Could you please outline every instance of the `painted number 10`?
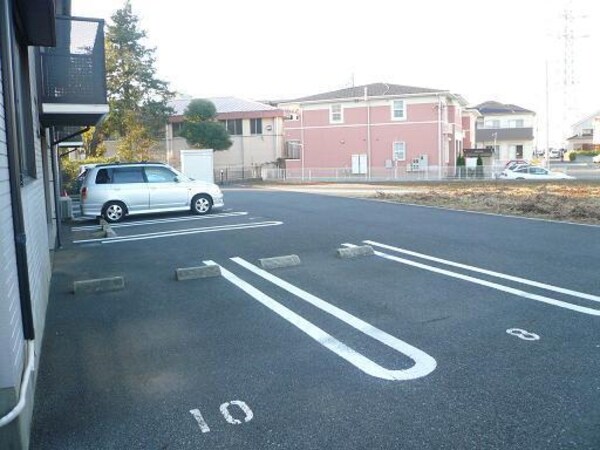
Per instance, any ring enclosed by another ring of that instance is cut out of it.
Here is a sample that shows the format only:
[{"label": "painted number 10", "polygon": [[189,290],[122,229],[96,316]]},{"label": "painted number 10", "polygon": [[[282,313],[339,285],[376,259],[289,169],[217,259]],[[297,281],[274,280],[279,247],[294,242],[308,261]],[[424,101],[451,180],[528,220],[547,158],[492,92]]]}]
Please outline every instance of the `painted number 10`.
[{"label": "painted number 10", "polygon": [[[230,411],[230,407],[237,406],[244,414],[243,422],[247,422],[251,421],[253,417],[253,413],[249,406],[244,401],[234,400],[233,401],[224,403],[220,405],[220,412],[228,423],[236,425],[242,423],[242,420],[234,418]],[[199,409],[192,409],[190,412],[198,424],[203,434],[210,432],[210,428],[204,419]]]}]

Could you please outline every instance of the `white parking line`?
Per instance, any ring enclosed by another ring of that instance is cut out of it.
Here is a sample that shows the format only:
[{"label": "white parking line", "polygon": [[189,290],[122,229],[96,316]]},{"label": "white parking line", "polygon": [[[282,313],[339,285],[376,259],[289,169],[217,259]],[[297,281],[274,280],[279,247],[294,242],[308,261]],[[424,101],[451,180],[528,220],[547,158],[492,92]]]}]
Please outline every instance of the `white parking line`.
[{"label": "white parking line", "polygon": [[552,291],[593,301],[600,302],[600,296],[589,294],[539,282],[480,268],[447,260],[408,250],[392,246],[369,240],[365,240],[364,243],[373,246],[375,246],[396,252],[405,254],[451,266],[508,280]]},{"label": "white parking line", "polygon": [[[415,267],[450,277],[462,280],[512,294],[518,296],[582,313],[595,316],[600,316],[600,310],[589,308],[544,296],[531,293],[496,283],[435,267],[387,254],[379,251],[375,251],[375,255],[395,262]],[[341,244],[348,247],[352,247],[355,245],[349,244]]]},{"label": "white parking line", "polygon": [[[362,371],[376,378],[395,381],[404,380],[410,380],[426,376],[436,368],[437,363],[430,355],[354,316],[290,284],[270,274],[240,258],[230,258],[236,263],[339,319],[365,334],[377,340],[413,360],[415,364],[410,368],[401,370],[391,370],[383,367],[357,352],[310,322],[279,303],[232,273],[221,267],[223,277],[308,335],[322,345]],[[216,264],[212,261],[205,261],[205,264]]]},{"label": "white parking line", "polygon": [[[130,222],[111,224],[111,228],[121,228],[138,226],[180,222],[189,221],[213,219],[229,217],[237,217],[247,215],[249,212],[232,212],[230,213],[222,213],[199,216],[178,217],[159,219],[155,219],[132,222]],[[97,225],[85,226],[74,227],[70,230],[75,231],[90,231],[101,229],[101,226]]]},{"label": "white parking line", "polygon": [[170,231],[139,234],[128,236],[121,236],[109,238],[101,238],[78,240],[72,242],[75,244],[86,244],[93,243],[110,244],[144,240],[171,237],[189,235],[202,233],[226,231],[231,231],[247,229],[268,227],[282,225],[284,222],[276,221],[268,221],[264,222],[257,222],[249,224],[237,224],[195,228],[182,230],[176,230]]}]

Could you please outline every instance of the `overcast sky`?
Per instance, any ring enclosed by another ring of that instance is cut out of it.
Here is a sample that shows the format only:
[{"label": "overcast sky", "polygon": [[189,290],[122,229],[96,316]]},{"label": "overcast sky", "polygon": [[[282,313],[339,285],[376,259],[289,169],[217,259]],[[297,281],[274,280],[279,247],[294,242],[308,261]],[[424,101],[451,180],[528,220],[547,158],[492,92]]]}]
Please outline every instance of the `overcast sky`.
[{"label": "overcast sky", "polygon": [[[236,96],[253,99],[288,99],[351,86],[379,82],[443,89],[462,94],[472,105],[489,99],[516,104],[537,111],[540,124],[538,139],[540,146],[545,143],[545,61],[549,64],[552,143],[557,146],[563,127],[563,94],[564,42],[560,37],[564,29],[563,10],[570,3],[577,18],[574,22],[575,35],[586,35],[575,40],[574,67],[576,110],[570,113],[567,122],[600,109],[600,29],[600,0],[505,0],[493,2],[479,0],[359,1],[317,0],[290,1],[284,0],[222,1],[174,0],[132,0],[132,6],[148,36],[148,45],[157,48],[158,74],[179,92],[197,97]],[[124,4],[124,0],[73,0],[73,15],[105,18],[108,22],[113,12]]]}]

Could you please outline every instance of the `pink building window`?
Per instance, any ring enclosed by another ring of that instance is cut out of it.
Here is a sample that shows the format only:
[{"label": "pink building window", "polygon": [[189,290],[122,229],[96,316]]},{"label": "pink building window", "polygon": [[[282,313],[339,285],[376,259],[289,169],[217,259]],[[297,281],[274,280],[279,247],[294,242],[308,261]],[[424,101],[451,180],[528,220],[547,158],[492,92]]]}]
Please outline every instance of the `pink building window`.
[{"label": "pink building window", "polygon": [[343,123],[343,109],[341,104],[332,104],[330,107],[330,123]]},{"label": "pink building window", "polygon": [[405,104],[404,100],[394,100],[391,105],[392,111],[392,120],[405,120],[406,118],[406,111]]},{"label": "pink building window", "polygon": [[395,161],[405,161],[406,159],[406,146],[405,142],[397,141],[393,143],[393,158],[391,158]]}]

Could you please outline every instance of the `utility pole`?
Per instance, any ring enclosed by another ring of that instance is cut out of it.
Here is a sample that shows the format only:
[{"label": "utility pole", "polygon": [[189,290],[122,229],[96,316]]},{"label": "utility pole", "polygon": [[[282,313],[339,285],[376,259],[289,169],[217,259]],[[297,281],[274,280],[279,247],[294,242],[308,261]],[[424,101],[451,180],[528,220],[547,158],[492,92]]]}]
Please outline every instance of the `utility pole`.
[{"label": "utility pole", "polygon": [[562,13],[563,25],[563,29],[560,37],[563,45],[563,72],[562,76],[563,94],[563,138],[566,138],[568,133],[567,127],[576,119],[579,114],[578,108],[576,66],[576,44],[578,39],[590,37],[587,35],[579,33],[575,30],[580,27],[581,22],[580,19],[586,19],[587,15],[576,14],[573,10],[573,0],[568,0]]},{"label": "utility pole", "polygon": [[550,131],[550,117],[549,94],[549,76],[548,61],[546,60],[545,68],[546,84],[546,91],[545,95],[546,105],[546,149],[545,154],[546,162],[546,166],[549,171],[550,167],[550,139],[549,135]]}]

